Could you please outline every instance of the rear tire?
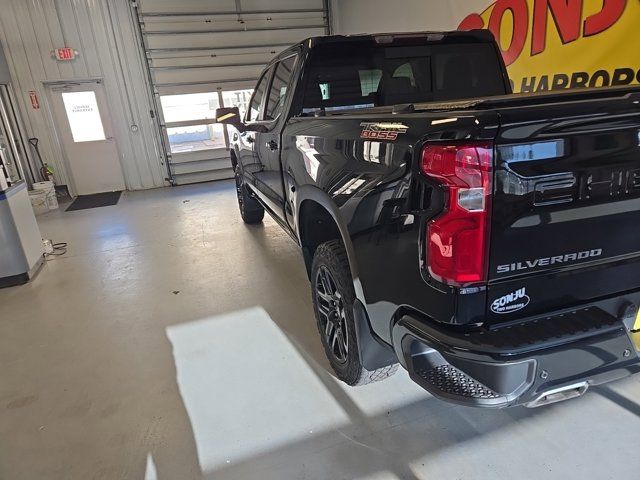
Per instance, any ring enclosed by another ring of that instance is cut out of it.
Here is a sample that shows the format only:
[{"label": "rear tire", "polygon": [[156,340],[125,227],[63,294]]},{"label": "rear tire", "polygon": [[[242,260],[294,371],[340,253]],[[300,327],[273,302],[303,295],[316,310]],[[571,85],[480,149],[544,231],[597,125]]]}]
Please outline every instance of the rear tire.
[{"label": "rear tire", "polygon": [[250,194],[248,189],[244,182],[243,175],[239,168],[236,165],[235,172],[236,192],[241,216],[245,224],[257,224],[261,223],[264,217],[265,211],[261,204]]},{"label": "rear tire", "polygon": [[386,379],[398,370],[398,363],[369,372],[362,365],[359,355],[353,310],[355,295],[349,264],[345,249],[340,241],[335,240],[321,244],[317,249],[314,256],[311,275],[313,304],[318,328],[326,355],[337,377],[350,386],[362,385]]}]

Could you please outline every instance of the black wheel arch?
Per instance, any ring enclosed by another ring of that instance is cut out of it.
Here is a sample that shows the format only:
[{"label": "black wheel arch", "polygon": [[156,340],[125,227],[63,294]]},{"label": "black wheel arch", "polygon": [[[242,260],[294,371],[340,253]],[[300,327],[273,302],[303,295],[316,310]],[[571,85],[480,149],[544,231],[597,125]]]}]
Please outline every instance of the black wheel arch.
[{"label": "black wheel arch", "polygon": [[357,297],[361,299],[359,285],[357,263],[349,232],[337,206],[326,192],[314,186],[306,185],[298,188],[296,195],[295,224],[296,222],[298,240],[303,250],[307,272],[310,276],[313,254],[319,245],[330,240],[341,240],[345,248],[354,282],[358,281],[358,286],[354,285]]},{"label": "black wheel arch", "polygon": [[397,359],[392,348],[383,341],[373,330],[368,316],[364,294],[358,275],[357,263],[353,246],[349,232],[337,206],[325,192],[316,187],[307,186],[298,189],[296,197],[296,222],[298,239],[301,247],[308,275],[310,280],[314,254],[319,245],[332,240],[340,240],[345,248],[353,281],[356,298],[354,306],[354,316],[356,324],[356,334],[361,362],[366,369],[371,371],[396,363]]}]

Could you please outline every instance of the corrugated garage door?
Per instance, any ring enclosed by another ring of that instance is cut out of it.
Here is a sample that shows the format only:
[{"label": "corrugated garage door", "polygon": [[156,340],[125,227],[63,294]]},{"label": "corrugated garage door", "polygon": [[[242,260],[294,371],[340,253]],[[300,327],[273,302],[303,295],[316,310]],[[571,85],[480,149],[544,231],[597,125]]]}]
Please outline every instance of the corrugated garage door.
[{"label": "corrugated garage door", "polygon": [[233,177],[228,151],[228,134],[225,127],[211,123],[217,107],[236,105],[243,111],[259,74],[267,62],[276,54],[291,44],[311,36],[327,34],[329,30],[328,2],[324,0],[141,0],[134,4],[147,60],[171,180],[175,185]]}]

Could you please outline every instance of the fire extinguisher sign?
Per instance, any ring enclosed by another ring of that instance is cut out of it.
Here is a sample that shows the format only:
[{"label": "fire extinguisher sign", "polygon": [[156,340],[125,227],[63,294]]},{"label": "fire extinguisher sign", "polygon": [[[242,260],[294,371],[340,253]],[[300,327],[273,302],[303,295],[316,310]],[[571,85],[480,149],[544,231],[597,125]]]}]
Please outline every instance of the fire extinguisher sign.
[{"label": "fire extinguisher sign", "polygon": [[36,92],[37,91],[29,91],[29,96],[32,108],[38,110],[36,109],[40,109],[40,106],[38,96]]}]

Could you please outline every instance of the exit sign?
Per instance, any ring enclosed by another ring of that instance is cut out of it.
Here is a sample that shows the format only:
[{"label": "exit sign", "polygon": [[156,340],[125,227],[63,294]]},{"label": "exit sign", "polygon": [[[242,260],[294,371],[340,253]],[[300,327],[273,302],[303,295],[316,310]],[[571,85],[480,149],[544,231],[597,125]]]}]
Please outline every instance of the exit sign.
[{"label": "exit sign", "polygon": [[76,55],[76,51],[72,48],[66,47],[64,48],[59,48],[54,50],[54,55],[57,60],[62,61],[69,61],[75,59]]}]

